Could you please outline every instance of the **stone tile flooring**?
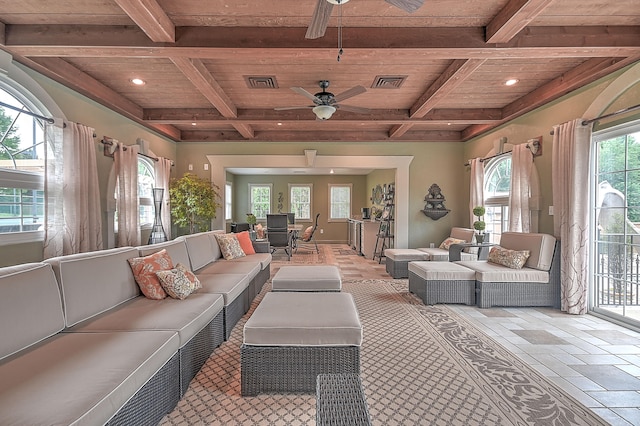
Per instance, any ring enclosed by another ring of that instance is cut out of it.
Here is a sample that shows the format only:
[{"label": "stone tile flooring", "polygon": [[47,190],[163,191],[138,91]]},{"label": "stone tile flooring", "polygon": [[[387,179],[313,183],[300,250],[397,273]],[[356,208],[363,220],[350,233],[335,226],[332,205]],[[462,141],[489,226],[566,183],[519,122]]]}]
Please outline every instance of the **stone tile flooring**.
[{"label": "stone tile flooring", "polygon": [[[476,326],[537,370],[613,425],[640,425],[640,333],[633,331],[592,315],[573,316],[548,308],[499,308],[481,309],[473,306],[450,305],[457,312],[472,320]],[[344,279],[388,278],[383,264],[355,255],[349,255],[345,245],[331,245],[332,259],[327,258],[327,262],[339,265]]]}]

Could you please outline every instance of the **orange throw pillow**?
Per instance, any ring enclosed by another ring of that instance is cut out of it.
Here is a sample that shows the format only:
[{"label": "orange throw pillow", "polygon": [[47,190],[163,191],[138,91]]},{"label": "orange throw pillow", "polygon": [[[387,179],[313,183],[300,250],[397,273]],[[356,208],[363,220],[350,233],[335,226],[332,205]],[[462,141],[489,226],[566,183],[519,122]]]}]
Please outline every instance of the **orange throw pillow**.
[{"label": "orange throw pillow", "polygon": [[148,298],[158,300],[166,298],[167,294],[163,288],[155,272],[173,269],[173,263],[165,248],[160,251],[147,256],[128,259],[130,265],[135,279],[143,294]]},{"label": "orange throw pillow", "polygon": [[238,240],[241,248],[245,254],[245,255],[249,255],[254,254],[256,253],[254,248],[248,231],[243,231],[241,232],[236,234]]}]

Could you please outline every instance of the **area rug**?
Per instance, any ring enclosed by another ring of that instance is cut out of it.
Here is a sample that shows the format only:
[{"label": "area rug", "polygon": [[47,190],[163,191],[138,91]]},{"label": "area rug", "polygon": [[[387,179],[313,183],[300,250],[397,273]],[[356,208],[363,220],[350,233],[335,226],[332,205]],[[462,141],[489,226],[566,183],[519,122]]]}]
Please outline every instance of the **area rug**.
[{"label": "area rug", "polygon": [[[364,337],[361,355],[361,376],[372,421],[376,425],[600,425],[607,423],[499,345],[445,305],[426,306],[408,292],[407,280],[355,280],[343,282],[343,291],[353,294],[363,325]],[[230,339],[215,351],[194,380],[174,411],[163,419],[162,425],[315,425],[315,396],[303,394],[271,394],[241,398],[239,354],[243,325],[270,286],[268,282],[247,314],[234,329]]]}]

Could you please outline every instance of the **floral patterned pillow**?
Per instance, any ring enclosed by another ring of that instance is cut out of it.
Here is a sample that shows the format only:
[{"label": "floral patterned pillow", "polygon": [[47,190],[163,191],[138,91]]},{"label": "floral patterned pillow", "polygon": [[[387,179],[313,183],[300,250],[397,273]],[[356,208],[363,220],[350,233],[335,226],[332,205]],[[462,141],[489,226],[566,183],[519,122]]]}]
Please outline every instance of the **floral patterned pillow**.
[{"label": "floral patterned pillow", "polygon": [[202,285],[198,278],[195,275],[191,270],[181,263],[178,263],[175,268],[175,269],[179,270],[184,273],[187,278],[188,278],[192,285],[194,290],[201,289]]},{"label": "floral patterned pillow", "polygon": [[224,259],[229,260],[237,258],[246,256],[240,245],[240,244],[235,234],[214,234],[224,258]]},{"label": "floral patterned pillow", "polygon": [[525,250],[519,251],[507,249],[499,246],[491,247],[488,257],[488,261],[494,263],[502,265],[514,269],[520,269],[523,267],[530,255],[530,250]]},{"label": "floral patterned pillow", "polygon": [[167,295],[163,288],[156,274],[157,271],[168,270],[173,268],[173,263],[165,248],[148,256],[128,259],[130,265],[135,279],[143,294],[148,298],[157,300],[164,299]]},{"label": "floral patterned pillow", "polygon": [[439,247],[440,249],[449,250],[450,246],[453,244],[457,244],[466,243],[466,241],[462,239],[452,238],[454,237],[449,237],[443,241]]},{"label": "floral patterned pillow", "polygon": [[184,272],[178,269],[170,269],[172,270],[157,271],[156,274],[163,288],[168,295],[173,298],[182,300],[189,296],[195,289],[193,285]]}]

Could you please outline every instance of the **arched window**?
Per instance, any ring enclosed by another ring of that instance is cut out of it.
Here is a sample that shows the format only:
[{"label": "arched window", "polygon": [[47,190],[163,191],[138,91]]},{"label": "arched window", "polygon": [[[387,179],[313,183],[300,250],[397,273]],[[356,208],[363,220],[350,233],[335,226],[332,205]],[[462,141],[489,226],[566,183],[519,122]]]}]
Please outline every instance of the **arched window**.
[{"label": "arched window", "polygon": [[[44,211],[44,178],[45,166],[43,120],[8,107],[0,106],[0,233],[9,233],[13,236],[3,238],[3,243],[38,241],[43,239]],[[29,98],[34,96],[18,84],[4,77],[0,82],[0,102],[7,105],[43,116],[43,111],[36,110],[33,103]]]},{"label": "arched window", "polygon": [[491,160],[485,170],[484,193],[484,202],[486,210],[485,218],[486,226],[486,232],[490,233],[491,242],[499,242],[501,234],[508,229],[508,210],[510,189],[511,171],[511,155],[504,155]]},{"label": "arched window", "polygon": [[[153,189],[155,186],[155,170],[154,165],[151,160],[139,154],[138,159],[138,181],[139,217],[140,229],[148,229],[152,228],[155,216],[154,211]],[[114,216],[114,231],[118,232],[117,210]],[[117,199],[117,191],[114,195],[114,200]],[[117,184],[114,191],[118,190]]]}]

